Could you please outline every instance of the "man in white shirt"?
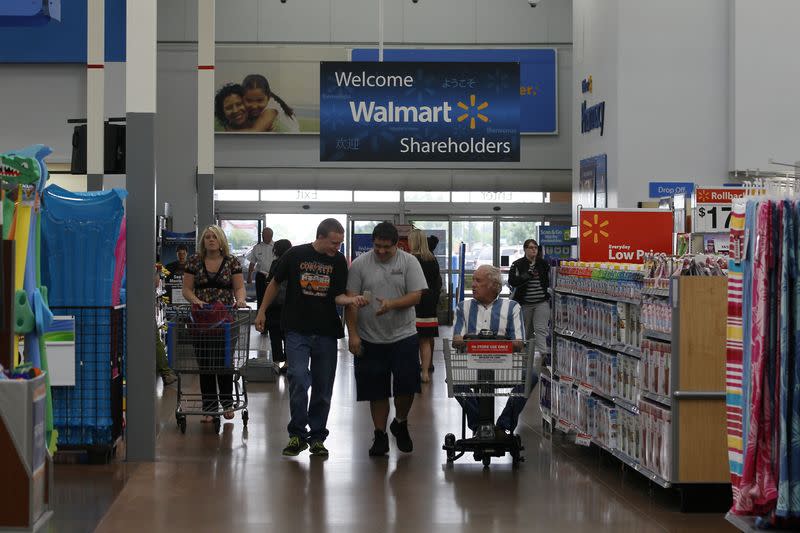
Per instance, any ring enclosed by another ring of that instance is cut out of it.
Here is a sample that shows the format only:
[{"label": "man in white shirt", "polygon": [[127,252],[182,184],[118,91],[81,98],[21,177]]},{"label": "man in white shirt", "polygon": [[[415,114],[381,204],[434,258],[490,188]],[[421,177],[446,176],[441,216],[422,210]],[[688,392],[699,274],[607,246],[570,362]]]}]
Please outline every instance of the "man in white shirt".
[{"label": "man in white shirt", "polygon": [[249,266],[247,278],[247,283],[252,283],[252,273],[257,268],[256,279],[256,291],[258,306],[259,309],[267,286],[266,280],[269,270],[274,258],[273,245],[273,231],[270,227],[265,227],[262,232],[262,241],[253,247],[246,257],[249,262]]},{"label": "man in white shirt", "polygon": [[[456,310],[456,318],[453,330],[453,345],[457,347],[463,346],[465,334],[478,334],[481,330],[488,330],[514,341],[514,350],[522,350],[525,337],[520,304],[510,299],[499,298],[502,286],[502,276],[499,268],[489,265],[482,265],[474,272],[472,286],[473,298],[459,303]],[[517,425],[519,416],[527,401],[525,396],[511,396],[496,423],[497,431],[513,433]],[[457,400],[462,406],[467,416],[467,425],[473,432],[477,430],[479,421],[478,398],[473,396],[467,397],[456,396]],[[532,387],[538,380],[538,375],[534,370]],[[465,386],[458,386],[460,393],[470,389]],[[514,391],[522,393],[522,386],[517,386]]]}]

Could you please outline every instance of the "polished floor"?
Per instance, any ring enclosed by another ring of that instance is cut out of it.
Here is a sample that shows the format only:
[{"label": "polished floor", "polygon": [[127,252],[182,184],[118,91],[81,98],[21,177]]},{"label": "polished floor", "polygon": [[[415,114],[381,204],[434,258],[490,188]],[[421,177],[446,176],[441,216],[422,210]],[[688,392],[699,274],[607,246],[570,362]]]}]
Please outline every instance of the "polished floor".
[{"label": "polished floor", "polygon": [[245,431],[239,417],[224,425],[220,435],[191,417],[185,436],[174,425],[175,388],[170,386],[159,396],[160,422],[156,463],[144,464],[117,463],[105,466],[58,466],[56,470],[56,514],[48,530],[55,532],[262,532],[266,531],[353,532],[503,532],[507,531],[640,532],[734,531],[721,514],[681,514],[677,493],[656,488],[599,450],[578,447],[564,438],[543,433],[535,400],[526,408],[519,430],[525,445],[526,462],[515,470],[508,459],[496,459],[487,470],[467,456],[448,467],[441,446],[444,434],[460,429],[460,408],[447,394],[441,350],[435,354],[436,373],[416,399],[409,422],[415,450],[408,455],[398,451],[391,436],[389,458],[370,458],[366,452],[371,444],[372,428],[367,404],[356,404],[352,358],[342,346],[329,425],[331,434],[326,443],[332,454],[327,460],[310,457],[306,451],[295,459],[280,456],[287,439],[288,388],[284,377],[274,384],[250,384],[250,425]]}]

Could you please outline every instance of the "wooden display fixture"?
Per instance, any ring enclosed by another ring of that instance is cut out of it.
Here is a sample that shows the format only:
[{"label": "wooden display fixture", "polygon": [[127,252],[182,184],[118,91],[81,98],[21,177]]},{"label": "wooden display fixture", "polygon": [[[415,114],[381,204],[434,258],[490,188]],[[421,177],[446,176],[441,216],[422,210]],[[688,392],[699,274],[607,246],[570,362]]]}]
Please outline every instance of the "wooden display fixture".
[{"label": "wooden display fixture", "polygon": [[727,449],[725,379],[726,353],[727,277],[679,277],[673,279],[672,302],[673,314],[672,391],[673,483],[683,484],[700,483],[730,483]]},{"label": "wooden display fixture", "polygon": [[12,352],[13,348],[14,320],[13,314],[14,281],[15,277],[14,250],[14,241],[8,240],[1,240],[3,249],[2,258],[2,270],[3,284],[2,282],[3,291],[0,295],[0,304],[6,312],[3,313],[3,320],[0,324],[0,365],[7,369],[12,367],[14,359]]},{"label": "wooden display fixture", "polygon": [[0,486],[0,530],[37,532],[44,528],[52,515],[50,506],[53,482],[52,462],[45,443],[46,376],[41,375],[31,380],[7,380],[0,382],[0,470],[3,474],[3,481]]}]

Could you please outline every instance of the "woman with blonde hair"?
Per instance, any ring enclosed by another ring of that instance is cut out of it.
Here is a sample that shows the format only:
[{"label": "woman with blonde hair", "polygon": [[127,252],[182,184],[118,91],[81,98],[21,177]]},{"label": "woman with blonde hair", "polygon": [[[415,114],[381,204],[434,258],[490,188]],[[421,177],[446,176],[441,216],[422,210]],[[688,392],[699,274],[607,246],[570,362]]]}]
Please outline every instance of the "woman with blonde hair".
[{"label": "woman with blonde hair", "polygon": [[420,349],[421,373],[421,382],[430,382],[430,371],[432,367],[432,358],[434,338],[439,336],[438,328],[437,309],[442,285],[442,281],[438,261],[429,249],[426,235],[421,229],[413,228],[409,235],[409,245],[411,253],[418,259],[422,268],[428,286],[428,290],[424,292],[419,304],[415,306],[416,314],[416,320]]},{"label": "woman with blonde hair", "polygon": [[[210,225],[203,231],[198,247],[198,252],[187,261],[184,274],[182,294],[189,303],[199,305],[212,304],[219,302],[227,306],[246,307],[246,294],[241,264],[236,257],[231,255],[227,239],[222,229],[216,225]],[[226,419],[233,419],[232,375],[200,372],[200,383],[204,412],[215,412],[221,407]],[[212,366],[219,355],[213,347],[196,346],[195,353],[202,371],[204,366]],[[213,422],[214,416],[203,416],[203,422]]]}]

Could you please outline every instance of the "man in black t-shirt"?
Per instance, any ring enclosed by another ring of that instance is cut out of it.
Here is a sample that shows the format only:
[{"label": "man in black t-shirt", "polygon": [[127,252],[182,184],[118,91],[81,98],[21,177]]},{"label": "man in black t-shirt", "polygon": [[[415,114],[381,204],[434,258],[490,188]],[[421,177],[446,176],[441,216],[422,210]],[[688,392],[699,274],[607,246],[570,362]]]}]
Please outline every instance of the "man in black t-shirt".
[{"label": "man in black t-shirt", "polygon": [[[327,423],[337,364],[337,340],[345,335],[336,305],[351,305],[362,307],[368,303],[361,295],[350,297],[346,295],[347,263],[339,249],[344,239],[344,228],[337,220],[330,218],[319,223],[315,242],[294,247],[284,254],[265,293],[256,318],[256,330],[264,332],[266,318],[266,310],[278,294],[280,282],[286,281],[286,295],[281,317],[281,327],[286,332],[285,349],[288,367],[290,402],[289,442],[283,451],[283,455],[295,456],[310,446],[312,456],[328,456],[324,442],[329,433]],[[308,389],[314,384],[309,402]]]}]

